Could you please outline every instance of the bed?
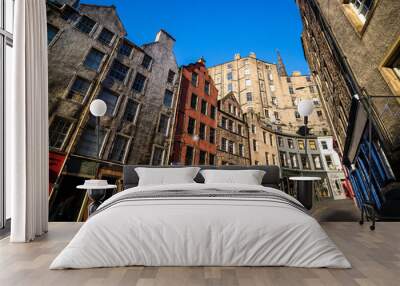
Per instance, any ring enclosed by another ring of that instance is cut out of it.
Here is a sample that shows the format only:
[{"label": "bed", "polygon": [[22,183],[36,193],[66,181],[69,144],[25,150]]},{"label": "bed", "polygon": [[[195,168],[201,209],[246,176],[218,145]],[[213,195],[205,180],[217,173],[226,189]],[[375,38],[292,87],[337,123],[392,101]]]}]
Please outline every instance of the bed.
[{"label": "bed", "polygon": [[[273,266],[348,268],[352,266],[314,218],[309,215],[299,201],[279,190],[279,168],[274,166],[224,166],[218,168],[224,170],[238,170],[242,173],[249,169],[264,171],[260,185],[231,183],[204,183],[204,176],[199,172],[191,183],[148,185],[139,186],[138,166],[124,166],[124,182],[125,190],[115,195],[103,203],[81,228],[74,238],[50,265],[50,269],[108,267],[140,265],[149,266]],[[201,166],[202,172],[206,170],[217,169],[215,166]],[[164,168],[180,168],[168,166]],[[167,171],[160,168],[161,173]]]}]

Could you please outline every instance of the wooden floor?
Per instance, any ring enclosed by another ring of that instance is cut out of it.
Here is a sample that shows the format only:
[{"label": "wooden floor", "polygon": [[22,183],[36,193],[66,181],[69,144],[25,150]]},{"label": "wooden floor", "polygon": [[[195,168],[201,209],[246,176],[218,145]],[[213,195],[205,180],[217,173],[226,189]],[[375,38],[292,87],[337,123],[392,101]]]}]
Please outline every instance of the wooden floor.
[{"label": "wooden floor", "polygon": [[35,285],[69,286],[82,285],[101,285],[172,286],[189,285],[193,286],[220,285],[233,286],[290,285],[380,285],[385,286],[400,285],[400,223],[381,222],[377,224],[377,229],[373,232],[369,230],[368,225],[361,226],[353,222],[323,222],[322,226],[343,252],[352,264],[353,268],[348,270],[334,269],[310,269],[279,267],[136,267],[78,270],[48,270],[48,266],[81,226],[79,223],[51,223],[49,233],[42,238],[28,244],[10,244],[7,237],[0,241],[0,286]]}]

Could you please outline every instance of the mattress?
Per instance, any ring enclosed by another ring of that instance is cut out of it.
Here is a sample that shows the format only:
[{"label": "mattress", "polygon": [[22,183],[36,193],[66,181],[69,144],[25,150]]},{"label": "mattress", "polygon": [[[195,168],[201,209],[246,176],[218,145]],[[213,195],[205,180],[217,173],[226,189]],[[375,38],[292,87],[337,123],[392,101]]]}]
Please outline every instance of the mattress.
[{"label": "mattress", "polygon": [[313,217],[311,217],[299,202],[292,197],[276,189],[254,185],[224,184],[200,184],[194,183],[159,186],[145,186],[128,189],[115,195],[103,203],[81,228],[72,240],[50,265],[50,269],[112,267],[140,265],[149,266],[276,266],[350,268],[350,263]]}]

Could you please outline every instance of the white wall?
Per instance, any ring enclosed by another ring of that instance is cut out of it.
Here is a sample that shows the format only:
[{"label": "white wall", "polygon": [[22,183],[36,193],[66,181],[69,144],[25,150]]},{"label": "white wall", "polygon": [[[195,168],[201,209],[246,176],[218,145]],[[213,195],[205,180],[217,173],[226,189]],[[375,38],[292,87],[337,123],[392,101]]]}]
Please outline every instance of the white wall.
[{"label": "white wall", "polygon": [[[330,155],[335,166],[335,170],[342,170],[341,162],[340,158],[338,154],[333,148],[333,138],[330,136],[324,136],[322,137],[318,137],[317,139],[319,148],[321,153],[322,161],[324,165],[325,170],[329,171],[330,170],[327,165],[325,157],[325,155]],[[322,141],[326,142],[328,146],[328,149],[324,150],[322,146]]]}]

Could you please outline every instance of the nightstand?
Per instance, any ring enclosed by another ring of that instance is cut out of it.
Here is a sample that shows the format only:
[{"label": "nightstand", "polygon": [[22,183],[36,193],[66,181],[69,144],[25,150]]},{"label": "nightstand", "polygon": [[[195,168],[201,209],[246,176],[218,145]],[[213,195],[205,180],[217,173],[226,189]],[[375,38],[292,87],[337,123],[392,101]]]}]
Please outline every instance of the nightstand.
[{"label": "nightstand", "polygon": [[88,212],[89,216],[96,211],[96,209],[100,206],[104,199],[106,194],[107,189],[114,189],[118,187],[115,185],[111,185],[105,180],[85,180],[84,184],[82,185],[77,186],[77,189],[83,189],[87,190],[87,193],[89,197],[92,201],[88,208]]},{"label": "nightstand", "polygon": [[322,179],[319,177],[295,176],[297,177],[289,177],[289,181],[290,180],[294,181],[296,185],[297,195],[297,200],[298,200],[303,204],[305,208],[309,210],[312,208],[313,204],[313,196],[314,190],[313,186],[315,181],[319,181]]}]

